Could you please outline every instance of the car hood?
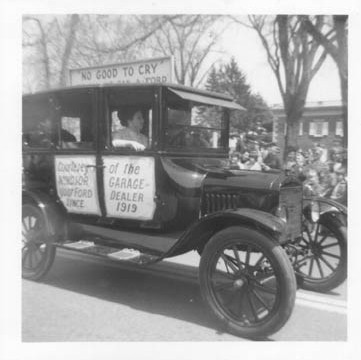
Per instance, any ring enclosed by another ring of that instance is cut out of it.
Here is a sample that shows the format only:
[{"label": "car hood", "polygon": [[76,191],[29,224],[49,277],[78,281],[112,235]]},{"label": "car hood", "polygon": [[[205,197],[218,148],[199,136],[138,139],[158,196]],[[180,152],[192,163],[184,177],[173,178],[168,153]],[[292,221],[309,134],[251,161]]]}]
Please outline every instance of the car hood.
[{"label": "car hood", "polygon": [[226,189],[230,191],[241,188],[244,189],[261,189],[265,191],[278,190],[285,177],[284,173],[279,170],[262,171],[240,170],[234,170],[229,168],[227,164],[227,159],[201,158],[182,158],[162,158],[163,167],[171,178],[177,183],[183,187],[190,188],[203,188],[203,190],[211,190],[217,191],[222,189]]},{"label": "car hood", "polygon": [[208,172],[204,182],[204,187],[212,187],[215,191],[221,187],[226,187],[231,190],[236,188],[251,189],[274,190],[278,190],[280,185],[285,178],[284,172],[278,171],[263,171],[241,170],[230,170],[224,169],[221,177],[218,172],[212,171]]}]

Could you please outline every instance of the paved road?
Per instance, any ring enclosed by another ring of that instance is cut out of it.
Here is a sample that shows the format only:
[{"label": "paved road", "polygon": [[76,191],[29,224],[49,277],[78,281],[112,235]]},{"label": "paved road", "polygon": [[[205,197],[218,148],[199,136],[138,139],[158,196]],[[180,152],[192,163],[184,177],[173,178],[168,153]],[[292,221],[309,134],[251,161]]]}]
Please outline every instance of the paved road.
[{"label": "paved road", "polygon": [[[200,259],[196,253],[187,254],[159,264],[147,270],[130,265],[106,261],[93,257],[62,250],[58,252],[54,266],[44,281],[40,283],[23,280],[22,339],[26,342],[71,341],[241,341],[245,340],[223,332],[217,326],[206,310],[201,298],[197,281],[197,263]],[[298,291],[295,309],[289,322],[268,340],[304,340],[341,341],[347,339],[346,292],[346,284],[344,284],[327,295],[302,291]]]}]

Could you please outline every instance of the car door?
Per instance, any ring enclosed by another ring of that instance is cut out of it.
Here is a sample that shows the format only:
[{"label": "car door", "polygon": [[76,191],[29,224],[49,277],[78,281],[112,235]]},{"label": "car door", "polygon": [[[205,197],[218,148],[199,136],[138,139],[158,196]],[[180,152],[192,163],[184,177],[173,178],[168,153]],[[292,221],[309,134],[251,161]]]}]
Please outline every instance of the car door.
[{"label": "car door", "polygon": [[86,89],[75,89],[57,93],[54,106],[56,110],[53,115],[57,124],[58,132],[58,137],[57,148],[54,158],[55,180],[58,197],[68,212],[75,217],[98,218],[101,214],[101,209],[99,199],[97,167],[98,159],[97,160],[96,130],[96,106],[95,91]]},{"label": "car door", "polygon": [[[154,218],[156,207],[156,191],[155,160],[153,146],[153,134],[154,126],[153,122],[155,109],[154,91],[150,89],[126,89],[110,89],[104,93],[105,99],[104,117],[106,120],[104,130],[107,141],[101,152],[103,192],[105,218],[126,221],[133,220],[137,222],[151,222]],[[129,146],[117,146],[114,142],[115,134],[120,133],[125,126],[122,117],[124,113],[128,113],[131,108],[141,111],[144,121],[140,136],[147,139],[147,147],[139,151]]]}]

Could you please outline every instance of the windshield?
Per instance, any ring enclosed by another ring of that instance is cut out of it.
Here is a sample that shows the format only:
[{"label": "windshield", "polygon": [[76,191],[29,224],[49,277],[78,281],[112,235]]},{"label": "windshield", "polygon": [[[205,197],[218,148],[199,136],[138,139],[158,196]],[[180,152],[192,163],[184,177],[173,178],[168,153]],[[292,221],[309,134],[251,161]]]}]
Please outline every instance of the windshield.
[{"label": "windshield", "polygon": [[188,151],[211,149],[227,150],[227,135],[225,111],[224,107],[195,103],[190,101],[177,99],[168,98],[167,107],[167,124],[165,141],[168,147]]}]

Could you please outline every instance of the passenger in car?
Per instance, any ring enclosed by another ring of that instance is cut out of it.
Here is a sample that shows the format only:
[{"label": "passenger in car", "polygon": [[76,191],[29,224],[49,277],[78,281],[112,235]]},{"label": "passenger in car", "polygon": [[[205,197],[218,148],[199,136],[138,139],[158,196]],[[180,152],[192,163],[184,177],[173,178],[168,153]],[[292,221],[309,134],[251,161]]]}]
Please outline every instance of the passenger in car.
[{"label": "passenger in car", "polygon": [[124,128],[114,132],[112,135],[112,143],[114,147],[129,147],[137,151],[141,151],[145,149],[148,145],[148,139],[145,135],[141,133],[144,125],[144,118],[142,112],[139,108],[132,107],[128,107],[118,111],[118,117],[121,123]]},{"label": "passenger in car", "polygon": [[[31,147],[49,147],[57,142],[57,136],[56,129],[51,127],[52,122],[50,118],[46,117],[39,122],[35,130],[28,134],[23,134],[23,141],[24,145],[27,145]],[[61,140],[62,144],[67,143],[72,143],[76,142],[76,137],[68,131],[64,129],[61,129]]]}]

